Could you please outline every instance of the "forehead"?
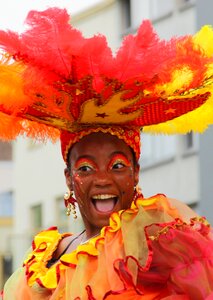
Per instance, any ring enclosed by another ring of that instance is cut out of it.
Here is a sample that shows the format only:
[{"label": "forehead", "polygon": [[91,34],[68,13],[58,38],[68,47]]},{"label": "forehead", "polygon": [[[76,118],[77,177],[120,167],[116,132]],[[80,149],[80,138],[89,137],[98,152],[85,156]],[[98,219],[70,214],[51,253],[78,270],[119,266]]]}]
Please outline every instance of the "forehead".
[{"label": "forehead", "polygon": [[117,138],[117,137],[107,133],[97,132],[99,133],[93,133],[89,135],[84,137],[71,148],[69,158],[70,160],[74,160],[81,156],[87,155],[92,156],[109,156],[113,153],[116,152],[120,152],[129,157],[129,158],[133,158],[133,156],[132,152],[130,148],[124,141]]}]

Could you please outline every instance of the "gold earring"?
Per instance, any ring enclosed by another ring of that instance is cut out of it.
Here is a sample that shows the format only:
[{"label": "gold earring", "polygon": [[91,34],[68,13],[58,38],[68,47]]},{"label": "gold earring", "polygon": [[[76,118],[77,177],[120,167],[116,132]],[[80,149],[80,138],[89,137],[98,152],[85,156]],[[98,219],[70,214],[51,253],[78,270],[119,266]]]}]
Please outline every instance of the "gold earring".
[{"label": "gold earring", "polygon": [[133,201],[137,200],[139,198],[143,198],[143,195],[140,187],[138,186],[139,185],[135,186],[134,190],[134,194]]},{"label": "gold earring", "polygon": [[66,213],[68,217],[69,215],[70,217],[71,212],[73,214],[73,218],[76,219],[77,217],[75,204],[76,200],[73,196],[73,192],[71,191],[69,191],[64,194],[64,202],[67,209]]},{"label": "gold earring", "polygon": [[75,203],[73,203],[72,205],[71,203],[71,208],[72,214],[74,219],[77,219],[76,208]]}]

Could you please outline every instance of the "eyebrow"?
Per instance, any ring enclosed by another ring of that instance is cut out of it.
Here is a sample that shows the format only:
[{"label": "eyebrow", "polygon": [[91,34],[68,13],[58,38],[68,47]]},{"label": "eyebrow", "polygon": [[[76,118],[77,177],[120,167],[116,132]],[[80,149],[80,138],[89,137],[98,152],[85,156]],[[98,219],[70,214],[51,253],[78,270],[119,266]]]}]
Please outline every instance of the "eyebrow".
[{"label": "eyebrow", "polygon": [[111,158],[116,155],[121,155],[127,158],[127,156],[124,152],[120,151],[114,151],[114,152],[110,154],[110,158]]},{"label": "eyebrow", "polygon": [[[76,161],[81,160],[79,159],[84,159],[86,158],[92,160],[96,160],[96,156],[90,155],[84,154],[86,155],[82,155],[78,157]],[[127,157],[127,156],[124,152],[120,151],[115,151],[111,153],[109,157],[109,158],[113,158],[112,157],[119,154],[124,156]]]},{"label": "eyebrow", "polygon": [[86,158],[91,160],[95,160],[95,156],[91,155],[83,155],[79,156],[76,160],[77,161],[81,159],[85,159]]},{"label": "eyebrow", "polygon": [[[90,155],[84,154],[86,155],[82,155],[77,158],[75,163],[82,159],[87,159],[95,161],[96,159],[96,157],[92,155]],[[111,153],[109,157],[111,160],[112,158],[112,157],[119,154],[122,155],[128,159],[126,154],[124,152],[120,151],[115,151]],[[72,165],[71,166],[72,168]]]},{"label": "eyebrow", "polygon": [[81,157],[80,155],[72,165],[71,161],[70,160],[70,164],[71,169],[79,160],[86,159],[90,160],[95,161],[95,157],[91,155],[81,155]]}]

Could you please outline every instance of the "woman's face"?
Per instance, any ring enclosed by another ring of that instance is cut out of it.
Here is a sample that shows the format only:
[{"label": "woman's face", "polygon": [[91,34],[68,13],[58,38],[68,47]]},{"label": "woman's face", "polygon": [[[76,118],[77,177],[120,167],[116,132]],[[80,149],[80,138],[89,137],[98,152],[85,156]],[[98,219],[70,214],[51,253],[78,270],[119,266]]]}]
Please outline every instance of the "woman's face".
[{"label": "woman's face", "polygon": [[92,133],[82,139],[71,148],[69,159],[69,168],[65,169],[65,174],[68,187],[73,190],[83,219],[87,230],[93,232],[108,224],[109,215],[113,212],[129,208],[134,194],[134,188],[138,182],[139,166],[135,163],[131,149],[121,140],[116,137],[109,134],[99,133]]}]

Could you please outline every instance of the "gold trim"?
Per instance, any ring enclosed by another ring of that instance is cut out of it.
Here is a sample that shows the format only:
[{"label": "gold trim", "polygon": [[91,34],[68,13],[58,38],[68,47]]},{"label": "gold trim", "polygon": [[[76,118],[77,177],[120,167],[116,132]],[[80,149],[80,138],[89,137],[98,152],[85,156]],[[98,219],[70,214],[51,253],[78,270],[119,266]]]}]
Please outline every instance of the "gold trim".
[{"label": "gold trim", "polygon": [[111,127],[108,126],[104,127],[97,127],[93,128],[89,127],[87,131],[85,130],[80,131],[79,134],[76,134],[75,138],[70,140],[68,144],[67,143],[66,148],[63,154],[64,159],[67,164],[68,160],[68,154],[71,147],[71,145],[73,145],[79,141],[84,137],[92,133],[100,132],[105,133],[109,133],[112,135],[116,136],[120,139],[122,140],[133,149],[135,154],[136,154],[136,159],[139,159],[140,154],[138,149],[140,149],[140,145],[138,146],[139,141],[140,143],[140,138],[136,136],[135,138],[135,142],[131,143],[129,139],[125,136],[124,131],[128,129],[131,133],[133,129],[134,130],[138,130],[140,136],[140,131],[141,130],[136,127],[131,126],[129,129],[126,127],[122,127],[116,126],[118,127]]}]

